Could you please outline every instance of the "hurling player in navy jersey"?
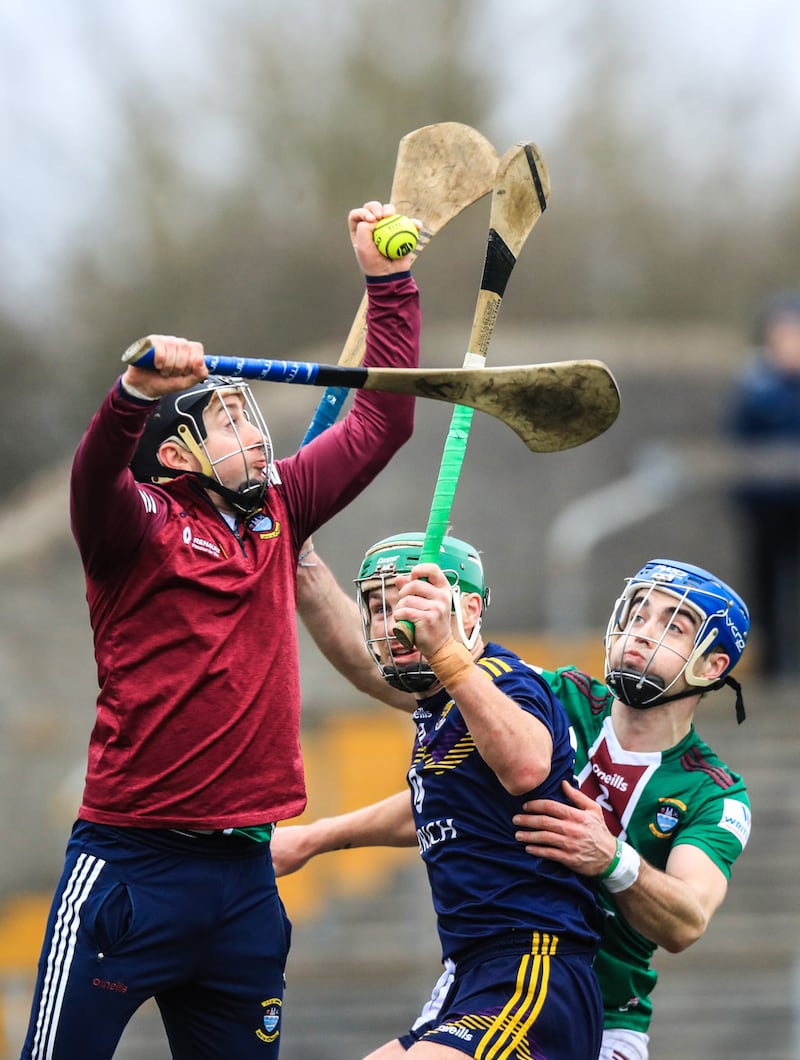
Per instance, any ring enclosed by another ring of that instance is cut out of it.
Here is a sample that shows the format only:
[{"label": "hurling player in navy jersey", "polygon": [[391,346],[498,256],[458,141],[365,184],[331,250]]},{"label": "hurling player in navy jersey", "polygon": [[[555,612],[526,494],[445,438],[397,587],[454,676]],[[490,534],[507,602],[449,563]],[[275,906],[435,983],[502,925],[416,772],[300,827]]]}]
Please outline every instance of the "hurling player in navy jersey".
[{"label": "hurling player in navy jersey", "polygon": [[[280,875],[296,870],[315,854],[352,845],[417,843],[428,873],[445,969],[432,1002],[408,1034],[383,1044],[368,1060],[433,1059],[461,1056],[515,1060],[591,1060],[599,1054],[603,1006],[592,965],[602,924],[594,883],[552,860],[530,856],[516,839],[512,818],[529,798],[564,800],[561,784],[574,781],[574,753],[566,713],[545,682],[510,650],[481,638],[482,617],[488,598],[480,556],[471,544],[446,536],[436,565],[419,562],[424,535],[412,532],[383,539],[366,553],[357,581],[364,637],[372,659],[388,684],[414,693],[416,734],[407,778],[410,789],[362,811],[276,830],[275,860]],[[416,640],[412,652],[403,648],[393,632],[398,620],[414,623]]]},{"label": "hurling player in navy jersey", "polygon": [[[604,1030],[599,1060],[647,1060],[657,971],[652,962],[658,946],[677,954],[701,938],[726,895],[734,865],[750,839],[751,806],[743,778],[728,767],[698,735],[694,718],[705,694],[727,687],[734,689],[737,721],[745,720],[741,686],[731,674],[745,650],[751,626],[747,606],[735,590],[708,570],[681,562],[656,558],[631,577],[613,607],[606,633],[605,684],[570,665],[551,672],[536,668],[563,705],[571,724],[576,748],[577,787],[566,785],[569,802],[534,798],[514,818],[517,839],[536,857],[547,857],[599,881],[601,902],[608,914],[594,966],[604,1000]],[[379,675],[363,642],[357,602],[340,587],[330,570],[307,541],[308,556],[301,564],[298,603],[303,620],[326,657],[364,693],[410,714],[417,700]],[[392,836],[386,820],[388,801],[314,826],[307,837],[303,826],[279,830],[275,864],[279,875],[294,868],[311,839],[311,855],[322,838],[353,847],[412,842],[399,813]]]},{"label": "hurling player in navy jersey", "polygon": [[[274,823],[300,814],[306,800],[299,736],[300,692],[295,610],[298,555],[306,536],[346,506],[378,474],[413,431],[414,398],[359,390],[349,414],[287,460],[274,460],[269,433],[248,386],[237,380],[209,378],[201,344],[176,337],[151,335],[156,371],[127,366],[90,424],[74,459],[71,484],[71,519],[85,574],[99,685],[84,791],[46,928],[23,1060],[109,1060],[132,1014],[148,999],[156,999],[175,1060],[277,1060],[281,1038],[284,970],[291,930],[276,888],[269,843]],[[381,256],[371,239],[375,222],[395,211],[393,205],[370,202],[348,214],[350,237],[368,289],[366,365],[417,366],[420,325],[418,291],[406,263]]]}]

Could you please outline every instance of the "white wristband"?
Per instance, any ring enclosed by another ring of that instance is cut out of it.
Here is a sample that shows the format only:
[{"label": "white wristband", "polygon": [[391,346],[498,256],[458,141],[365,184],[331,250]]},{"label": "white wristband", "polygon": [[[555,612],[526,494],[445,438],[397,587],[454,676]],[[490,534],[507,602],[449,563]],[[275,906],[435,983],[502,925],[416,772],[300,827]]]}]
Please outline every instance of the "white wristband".
[{"label": "white wristband", "polygon": [[638,880],[641,860],[637,851],[627,843],[619,842],[620,851],[619,859],[613,871],[606,877],[602,879],[602,883],[609,893],[618,893],[624,891],[631,887]]},{"label": "white wristband", "polygon": [[298,566],[305,568],[315,567],[319,564],[315,561],[305,562],[310,555],[315,552],[315,548],[313,544],[310,547],[300,553],[298,559]]},{"label": "white wristband", "polygon": [[120,378],[120,383],[124,391],[128,394],[140,400],[154,403],[158,401],[158,397],[154,398],[145,394],[141,391],[125,381],[124,378]]}]

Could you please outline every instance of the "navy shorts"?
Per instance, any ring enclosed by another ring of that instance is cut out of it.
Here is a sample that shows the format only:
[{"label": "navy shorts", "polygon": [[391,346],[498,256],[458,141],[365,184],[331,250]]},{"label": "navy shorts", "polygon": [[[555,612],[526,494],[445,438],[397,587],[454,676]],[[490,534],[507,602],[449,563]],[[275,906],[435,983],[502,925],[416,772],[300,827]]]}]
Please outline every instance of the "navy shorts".
[{"label": "navy shorts", "polygon": [[457,964],[448,961],[429,1001],[409,1033],[398,1039],[406,1050],[419,1041],[442,1044],[479,1060],[592,1060],[598,1056],[601,1044],[603,1011],[599,986],[592,966],[593,954],[551,952],[557,948],[553,936],[533,936],[550,944],[535,944],[526,953],[496,953],[503,945],[487,948],[485,957],[478,952]]},{"label": "navy shorts", "polygon": [[78,822],[74,827],[46,929],[23,1060],[109,1060],[131,1016],[145,1000],[156,998],[175,1060],[276,1060],[280,1042],[285,966],[292,931],[278,894],[268,844],[225,835],[190,837],[163,830],[117,828]]}]

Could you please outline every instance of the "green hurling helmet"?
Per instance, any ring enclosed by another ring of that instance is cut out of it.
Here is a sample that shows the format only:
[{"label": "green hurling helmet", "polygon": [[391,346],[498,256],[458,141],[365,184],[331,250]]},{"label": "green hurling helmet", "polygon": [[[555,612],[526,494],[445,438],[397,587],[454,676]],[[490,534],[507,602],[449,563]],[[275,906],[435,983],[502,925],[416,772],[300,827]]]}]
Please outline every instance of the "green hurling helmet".
[{"label": "green hurling helmet", "polygon": [[[408,574],[420,562],[425,536],[423,532],[409,532],[382,539],[367,551],[355,582],[365,644],[384,678],[392,687],[415,693],[426,692],[437,680],[425,660],[415,651],[410,659],[397,650],[398,646],[388,629],[380,636],[372,636],[369,597],[375,590],[384,594],[384,611],[386,587],[393,584],[397,574]],[[444,537],[437,561],[451,586],[454,611],[461,639],[470,649],[477,642],[481,626],[480,617],[469,635],[464,630],[462,610],[457,604],[462,593],[478,594],[482,602],[482,611],[488,607],[490,594],[485,584],[483,567],[478,551],[466,542],[452,537]]]},{"label": "green hurling helmet", "polygon": [[[365,592],[368,588],[364,583],[377,578],[392,578],[397,573],[408,574],[420,561],[425,535],[421,532],[411,532],[388,537],[378,542],[367,551],[356,581]],[[477,550],[463,540],[445,536],[436,561],[452,586],[457,585],[462,593],[478,593],[484,601],[484,606],[488,606],[488,591],[485,585],[483,566]]]}]

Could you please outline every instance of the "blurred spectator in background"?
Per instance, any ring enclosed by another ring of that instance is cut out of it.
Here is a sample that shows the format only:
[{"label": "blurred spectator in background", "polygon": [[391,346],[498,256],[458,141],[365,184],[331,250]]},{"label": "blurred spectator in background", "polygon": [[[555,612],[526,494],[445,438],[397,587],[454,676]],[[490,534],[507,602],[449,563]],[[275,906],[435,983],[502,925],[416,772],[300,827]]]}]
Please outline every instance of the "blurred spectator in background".
[{"label": "blurred spectator in background", "polygon": [[750,447],[753,457],[767,458],[761,467],[754,460],[734,487],[733,499],[741,518],[754,627],[758,632],[760,671],[766,676],[782,677],[800,674],[800,290],[777,292],[765,300],[756,317],[754,354],[739,379],[731,397],[726,426],[727,434],[740,446]]}]

